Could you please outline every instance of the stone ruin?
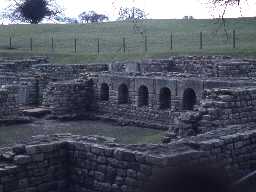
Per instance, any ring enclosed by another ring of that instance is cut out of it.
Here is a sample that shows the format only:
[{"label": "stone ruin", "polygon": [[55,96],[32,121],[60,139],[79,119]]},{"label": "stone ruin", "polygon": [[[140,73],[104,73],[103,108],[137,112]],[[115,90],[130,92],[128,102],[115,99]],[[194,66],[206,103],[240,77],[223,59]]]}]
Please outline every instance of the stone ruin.
[{"label": "stone ruin", "polygon": [[143,187],[151,181],[152,177],[157,171],[172,167],[187,165],[217,164],[227,170],[231,178],[235,180],[242,177],[256,169],[256,131],[255,127],[256,117],[256,60],[217,56],[187,56],[155,60],[147,60],[132,62],[120,62],[105,64],[50,64],[45,57],[35,57],[27,59],[17,59],[3,58],[0,62],[0,115],[1,123],[20,120],[25,117],[47,114],[49,118],[74,120],[79,119],[99,119],[116,121],[123,125],[134,125],[149,128],[166,130],[166,134],[163,140],[163,144],[123,145],[115,143],[111,140],[97,136],[76,136],[67,134],[47,136],[37,136],[24,144],[0,150],[0,192],[14,192],[29,191],[33,192],[60,191],[120,192],[142,191]]}]

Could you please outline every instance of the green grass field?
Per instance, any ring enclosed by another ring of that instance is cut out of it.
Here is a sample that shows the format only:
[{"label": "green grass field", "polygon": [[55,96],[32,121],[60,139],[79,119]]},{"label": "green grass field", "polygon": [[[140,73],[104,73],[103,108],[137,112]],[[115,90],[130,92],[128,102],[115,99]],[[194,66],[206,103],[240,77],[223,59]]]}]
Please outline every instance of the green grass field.
[{"label": "green grass field", "polygon": [[[256,52],[256,18],[245,18],[241,19],[226,19],[226,28],[227,34],[217,20],[144,20],[137,24],[136,30],[132,22],[114,22],[95,24],[86,24],[62,25],[54,24],[26,25],[16,25],[0,26],[0,52],[1,56],[6,56],[43,55],[47,55],[51,58],[52,62],[67,63],[74,63],[93,62],[131,59],[167,57],[173,55],[196,54],[206,54],[208,55],[219,54],[245,56],[254,56]],[[233,40],[232,36],[233,30],[236,30],[236,49],[233,49]],[[203,49],[200,49],[200,32],[203,32]],[[12,49],[9,49],[9,37],[12,37]],[[77,39],[77,51],[75,54],[74,39]],[[147,37],[147,52],[145,52],[145,34]],[[171,32],[173,35],[173,49],[171,49]],[[123,45],[123,37],[125,41],[126,52],[124,54]],[[98,38],[99,40],[99,49],[100,53],[98,56]],[[31,44],[31,37],[33,50],[30,50]],[[54,49],[52,49],[52,37],[53,39],[53,45]]]}]

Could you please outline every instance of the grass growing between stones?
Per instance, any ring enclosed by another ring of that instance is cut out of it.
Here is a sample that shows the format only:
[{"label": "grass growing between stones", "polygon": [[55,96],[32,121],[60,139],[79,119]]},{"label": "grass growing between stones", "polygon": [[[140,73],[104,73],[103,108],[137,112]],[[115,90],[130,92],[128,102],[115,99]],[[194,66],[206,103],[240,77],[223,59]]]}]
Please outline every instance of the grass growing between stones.
[{"label": "grass growing between stones", "polygon": [[127,126],[123,127],[109,123],[105,122],[97,121],[81,121],[67,122],[51,121],[41,120],[30,124],[19,125],[5,126],[0,127],[0,147],[9,146],[14,144],[19,143],[32,137],[32,136],[45,134],[66,133],[70,133],[76,135],[98,135],[116,138],[118,143],[129,144],[154,143],[161,143],[161,137],[165,132],[156,130],[148,129],[144,129],[139,127]]},{"label": "grass growing between stones", "polygon": [[[256,50],[256,18],[241,18],[239,19],[226,19],[226,33],[223,26],[221,27],[217,20],[145,20],[137,24],[136,29],[133,23],[129,22],[114,22],[95,24],[68,24],[64,25],[52,24],[28,25],[16,25],[0,26],[0,56],[48,55],[53,63],[73,63],[102,62],[118,60],[128,60],[132,59],[169,57],[172,55],[214,55],[251,56],[255,56]],[[233,30],[236,30],[236,48],[233,50]],[[200,32],[203,32],[203,49],[200,49]],[[77,39],[77,45],[76,54],[74,48],[75,40],[73,39]],[[145,51],[145,36],[147,36],[147,51]],[[173,49],[171,49],[171,33],[173,36]],[[11,45],[13,49],[9,49],[10,43],[8,38],[12,38]],[[100,54],[98,56],[98,38],[99,40],[99,50]],[[125,38],[125,54],[124,51],[124,43],[123,38]],[[30,50],[31,42],[32,38],[32,50]]]}]

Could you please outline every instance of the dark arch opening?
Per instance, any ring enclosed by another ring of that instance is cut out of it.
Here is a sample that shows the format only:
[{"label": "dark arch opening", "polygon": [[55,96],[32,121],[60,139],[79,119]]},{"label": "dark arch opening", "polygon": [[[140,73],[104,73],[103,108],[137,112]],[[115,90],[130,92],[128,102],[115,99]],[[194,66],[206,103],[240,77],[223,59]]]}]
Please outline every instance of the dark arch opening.
[{"label": "dark arch opening", "polygon": [[183,96],[183,109],[186,110],[193,110],[197,100],[195,91],[193,89],[189,88],[185,90]]},{"label": "dark arch opening", "polygon": [[118,91],[118,103],[121,104],[127,104],[128,102],[129,95],[128,88],[125,84],[123,84],[119,86]]},{"label": "dark arch opening", "polygon": [[170,89],[165,87],[166,88],[162,88],[160,91],[160,96],[159,100],[160,104],[160,109],[169,109],[171,106],[171,93]]},{"label": "dark arch opening", "polygon": [[142,86],[139,88],[138,95],[138,105],[139,107],[148,106],[149,104],[149,95],[148,88],[146,86]]},{"label": "dark arch opening", "polygon": [[101,86],[100,95],[100,99],[103,101],[108,101],[109,99],[109,86],[105,83],[104,82]]}]

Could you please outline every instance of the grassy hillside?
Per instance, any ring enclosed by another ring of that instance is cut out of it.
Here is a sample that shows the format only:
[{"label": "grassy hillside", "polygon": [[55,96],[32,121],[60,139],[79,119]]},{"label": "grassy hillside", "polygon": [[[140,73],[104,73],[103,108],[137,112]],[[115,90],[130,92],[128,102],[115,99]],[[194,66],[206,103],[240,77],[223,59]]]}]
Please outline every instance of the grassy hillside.
[{"label": "grassy hillside", "polygon": [[[18,25],[0,26],[0,53],[2,56],[15,55],[47,55],[51,58],[53,62],[70,63],[79,63],[97,61],[105,61],[127,59],[133,59],[149,57],[167,57],[171,55],[181,54],[222,54],[248,56],[254,56],[256,52],[256,18],[244,18],[242,19],[227,19],[225,28],[215,20],[145,20],[135,26],[132,22],[116,22],[96,24],[88,24],[60,25],[54,24],[48,25],[44,24],[38,25]],[[232,35],[234,28],[236,31],[236,49],[233,49],[233,40]],[[203,49],[200,49],[200,32],[203,32]],[[73,39],[77,39],[77,49],[76,54],[74,49],[75,40]],[[173,35],[173,49],[171,49],[171,32]],[[10,37],[12,37],[12,49],[9,49]],[[125,54],[123,49],[124,41],[125,37]],[[147,36],[147,43],[145,46],[145,36]],[[31,44],[32,37],[32,51],[30,50]],[[100,53],[98,56],[98,47]]]}]

